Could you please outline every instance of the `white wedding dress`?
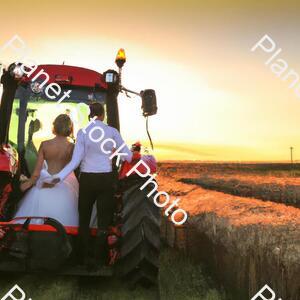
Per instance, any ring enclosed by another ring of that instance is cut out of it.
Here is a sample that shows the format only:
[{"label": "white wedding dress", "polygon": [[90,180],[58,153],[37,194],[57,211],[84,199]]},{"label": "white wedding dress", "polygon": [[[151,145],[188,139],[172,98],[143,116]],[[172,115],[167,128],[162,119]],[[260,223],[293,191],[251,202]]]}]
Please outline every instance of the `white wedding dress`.
[{"label": "white wedding dress", "polygon": [[[50,217],[58,221],[65,226],[78,226],[79,221],[78,210],[78,195],[79,185],[75,174],[72,172],[64,181],[57,184],[52,188],[42,188],[43,182],[48,182],[52,180],[51,174],[48,173],[46,161],[44,163],[44,167],[41,172],[38,180],[35,186],[28,191],[20,203],[15,217]],[[40,224],[44,222],[40,219],[33,219],[30,224]],[[23,223],[24,221],[19,220]]]}]

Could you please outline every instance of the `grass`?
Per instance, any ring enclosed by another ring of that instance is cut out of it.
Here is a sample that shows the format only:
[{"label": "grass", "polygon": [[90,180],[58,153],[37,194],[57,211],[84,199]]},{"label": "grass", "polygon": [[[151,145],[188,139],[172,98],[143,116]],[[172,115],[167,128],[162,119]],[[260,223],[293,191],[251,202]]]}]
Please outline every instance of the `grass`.
[{"label": "grass", "polygon": [[225,300],[225,296],[215,288],[213,281],[207,277],[200,266],[193,263],[189,258],[185,257],[174,250],[164,249],[161,255],[161,266],[159,280],[159,285],[160,289],[154,288],[148,289],[138,288],[130,291],[126,283],[115,278],[88,278],[66,277],[51,275],[20,275],[22,274],[7,275],[1,274],[0,281],[0,298],[16,284],[17,284],[26,292],[27,298],[31,298],[34,300],[104,300],[155,300],[159,299],[166,300],[170,299],[175,300],[180,300],[184,299],[191,300],[195,299],[208,300]]},{"label": "grass", "polygon": [[216,289],[215,284],[203,270],[201,265],[197,264],[191,259],[174,250],[167,250],[162,253],[161,258],[160,281],[160,293],[161,299],[166,299],[179,300],[186,299],[191,300],[195,299],[208,300],[225,300],[225,294]]}]

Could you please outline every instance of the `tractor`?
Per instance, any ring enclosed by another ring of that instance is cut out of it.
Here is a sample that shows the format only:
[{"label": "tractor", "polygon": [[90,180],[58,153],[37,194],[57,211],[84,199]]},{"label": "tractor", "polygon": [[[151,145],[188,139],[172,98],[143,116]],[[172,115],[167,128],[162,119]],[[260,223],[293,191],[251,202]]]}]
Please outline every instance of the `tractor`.
[{"label": "tractor", "polygon": [[[81,129],[88,120],[88,104],[97,101],[104,105],[106,112],[106,123],[120,130],[118,103],[118,93],[138,95],[142,101],[142,110],[147,122],[147,132],[152,144],[148,129],[148,117],[157,113],[157,107],[155,91],[151,89],[135,92],[122,86],[121,77],[122,68],[126,60],[124,49],[120,49],[116,59],[118,71],[108,70],[102,74],[86,68],[64,65],[38,65],[33,72],[19,63],[14,63],[4,70],[0,80],[3,86],[0,111],[0,272],[23,272],[27,273],[48,272],[64,275],[89,276],[119,276],[129,280],[130,284],[155,285],[158,277],[160,244],[160,209],[152,202],[155,195],[147,196],[151,187],[140,189],[150,176],[144,178],[134,175],[121,180],[118,174],[121,168],[113,164],[116,180],[115,195],[118,205],[115,215],[115,222],[109,230],[107,239],[108,261],[105,266],[89,270],[77,264],[75,253],[78,236],[78,227],[64,226],[56,220],[46,216],[38,218],[40,222],[32,224],[36,216],[26,216],[21,223],[13,217],[19,202],[24,193],[19,188],[24,176],[30,176],[36,160],[38,144],[46,138],[51,129],[51,122],[60,112],[69,113],[76,126]],[[63,101],[57,101],[53,96],[57,93],[58,87],[64,97]],[[96,238],[97,228],[91,228],[91,240]],[[48,90],[52,83],[52,96]]]}]

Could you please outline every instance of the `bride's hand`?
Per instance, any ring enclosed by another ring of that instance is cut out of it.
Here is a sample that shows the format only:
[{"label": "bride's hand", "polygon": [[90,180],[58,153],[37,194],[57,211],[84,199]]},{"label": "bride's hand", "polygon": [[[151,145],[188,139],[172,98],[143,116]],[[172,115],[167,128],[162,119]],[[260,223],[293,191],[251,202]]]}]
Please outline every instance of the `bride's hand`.
[{"label": "bride's hand", "polygon": [[42,188],[53,188],[55,185],[56,184],[44,182],[42,185]]},{"label": "bride's hand", "polygon": [[58,178],[54,178],[51,183],[51,184],[55,184],[54,185],[60,182],[60,179]]},{"label": "bride's hand", "polygon": [[24,192],[33,186],[33,184],[31,180],[28,180],[20,184],[20,188],[22,192]]},{"label": "bride's hand", "polygon": [[44,181],[43,186],[42,184],[42,188],[53,188],[56,184],[60,182],[60,179],[59,178],[55,178],[50,181]]}]

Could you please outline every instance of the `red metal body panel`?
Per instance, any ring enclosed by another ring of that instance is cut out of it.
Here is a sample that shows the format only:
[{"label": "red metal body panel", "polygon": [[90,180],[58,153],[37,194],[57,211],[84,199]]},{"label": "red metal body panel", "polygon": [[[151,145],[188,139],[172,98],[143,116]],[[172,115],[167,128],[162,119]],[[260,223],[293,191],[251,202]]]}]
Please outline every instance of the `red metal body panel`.
[{"label": "red metal body panel", "polygon": [[[41,224],[41,225],[34,224],[30,224],[28,228],[29,231],[42,232],[46,231],[47,232],[53,232],[57,231],[53,227],[49,225],[45,225]],[[15,231],[18,231],[22,229],[23,224],[12,223],[14,222],[12,221],[8,222],[0,222],[0,228],[10,227],[14,228]],[[65,229],[67,234],[70,235],[78,235],[78,231],[79,227],[73,226],[64,226]],[[96,236],[97,232],[97,228],[92,228],[91,227],[90,232],[92,236]]]},{"label": "red metal body panel", "polygon": [[1,147],[0,148],[0,171],[3,172],[8,172],[14,175],[17,171],[18,165],[18,156],[16,150],[10,145],[8,144]]},{"label": "red metal body panel", "polygon": [[[39,65],[35,71],[30,76],[26,76],[24,80],[26,82],[30,81],[42,70],[50,76],[49,83],[55,82],[62,85],[75,86],[88,87],[92,87],[99,86],[100,88],[107,89],[107,85],[105,82],[102,74],[92,70],[80,67],[71,66],[65,65]],[[43,81],[46,77],[42,74],[39,78]]]}]

